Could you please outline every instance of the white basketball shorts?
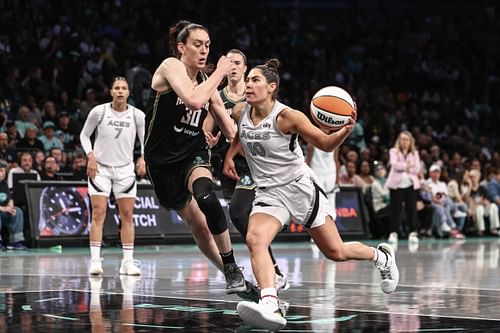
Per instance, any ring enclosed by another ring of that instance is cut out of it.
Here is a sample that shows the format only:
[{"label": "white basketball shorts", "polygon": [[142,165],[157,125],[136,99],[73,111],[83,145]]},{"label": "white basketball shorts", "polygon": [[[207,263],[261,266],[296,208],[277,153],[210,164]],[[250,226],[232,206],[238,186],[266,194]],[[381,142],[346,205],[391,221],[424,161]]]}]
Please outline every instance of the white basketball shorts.
[{"label": "white basketball shorts", "polygon": [[335,221],[335,210],[331,206],[324,193],[309,174],[304,174],[301,178],[286,185],[269,188],[257,188],[256,195],[253,205],[251,215],[257,213],[264,213],[272,216],[279,220],[283,226],[289,224],[291,219],[296,223],[308,228],[314,228],[323,225],[327,216],[331,216]]},{"label": "white basketball shorts", "polygon": [[97,167],[98,169],[94,179],[88,178],[88,187],[89,195],[101,195],[109,197],[112,190],[116,199],[129,197],[136,198],[137,188],[135,170],[134,162],[125,166],[119,167],[115,167],[105,166],[98,163]]}]

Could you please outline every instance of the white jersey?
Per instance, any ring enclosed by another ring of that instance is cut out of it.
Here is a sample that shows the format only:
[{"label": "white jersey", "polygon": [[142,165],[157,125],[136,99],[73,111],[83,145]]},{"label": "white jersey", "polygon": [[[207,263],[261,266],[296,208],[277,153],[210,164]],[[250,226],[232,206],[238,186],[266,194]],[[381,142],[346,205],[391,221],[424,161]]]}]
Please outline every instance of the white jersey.
[{"label": "white jersey", "polygon": [[[107,166],[116,167],[120,167],[133,163],[135,138],[138,134],[141,145],[141,155],[143,151],[145,120],[145,116],[142,111],[128,104],[126,111],[120,112],[113,110],[110,103],[106,103],[94,107],[90,112],[80,135],[80,139],[84,150],[87,154],[93,150],[98,163]],[[90,137],[95,130],[95,140],[93,149],[90,141]]]},{"label": "white jersey", "polygon": [[336,182],[336,164],[334,158],[334,152],[326,152],[319,149],[313,146],[312,156],[310,164],[311,169],[314,171],[320,181],[320,184],[326,192],[330,192],[334,189]]},{"label": "white jersey", "polygon": [[276,101],[272,111],[268,116],[259,123],[254,125],[250,115],[251,106],[247,104],[241,115],[238,128],[239,138],[245,153],[246,158],[253,178],[257,186],[261,188],[268,188],[287,184],[301,177],[306,173],[307,169],[304,159],[303,153],[298,143],[297,134],[284,134],[278,129],[277,122],[277,118],[280,112],[289,107],[277,101]]}]

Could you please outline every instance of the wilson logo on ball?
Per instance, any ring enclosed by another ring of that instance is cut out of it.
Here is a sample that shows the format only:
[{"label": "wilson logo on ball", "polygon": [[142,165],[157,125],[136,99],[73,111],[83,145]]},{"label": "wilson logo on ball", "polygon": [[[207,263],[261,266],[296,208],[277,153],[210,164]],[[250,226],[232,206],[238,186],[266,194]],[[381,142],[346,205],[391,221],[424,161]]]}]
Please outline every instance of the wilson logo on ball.
[{"label": "wilson logo on ball", "polygon": [[354,108],[354,103],[352,98],[348,92],[341,88],[334,86],[329,86],[321,89],[314,95],[311,101],[310,108],[313,120],[322,128],[331,129],[338,129],[348,123],[352,115]]},{"label": "wilson logo on ball", "polygon": [[331,117],[327,116],[321,112],[317,114],[318,121],[319,120],[325,122],[332,125],[343,125],[345,121],[341,120],[336,120]]}]

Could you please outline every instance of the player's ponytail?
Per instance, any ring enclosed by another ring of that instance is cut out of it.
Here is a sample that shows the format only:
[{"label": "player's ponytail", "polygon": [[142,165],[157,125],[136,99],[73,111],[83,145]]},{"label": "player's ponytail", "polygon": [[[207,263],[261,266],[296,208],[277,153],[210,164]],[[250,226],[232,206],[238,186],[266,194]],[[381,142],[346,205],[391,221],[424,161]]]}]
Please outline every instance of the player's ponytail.
[{"label": "player's ponytail", "polygon": [[263,76],[266,78],[267,82],[272,83],[276,83],[276,88],[274,92],[273,93],[272,98],[274,101],[277,97],[280,84],[279,72],[279,68],[281,64],[279,60],[275,58],[271,59],[270,59],[263,65],[259,65],[254,68],[261,70]]}]

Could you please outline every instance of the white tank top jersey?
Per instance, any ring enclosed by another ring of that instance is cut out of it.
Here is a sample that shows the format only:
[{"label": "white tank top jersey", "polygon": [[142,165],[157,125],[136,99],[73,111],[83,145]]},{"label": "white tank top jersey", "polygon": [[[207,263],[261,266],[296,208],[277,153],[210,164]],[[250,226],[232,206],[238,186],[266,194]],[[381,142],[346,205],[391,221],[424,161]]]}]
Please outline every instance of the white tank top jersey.
[{"label": "white tank top jersey", "polygon": [[325,176],[332,176],[335,183],[336,173],[336,166],[334,158],[334,152],[326,152],[314,147],[311,162],[311,168],[317,175],[322,177]]},{"label": "white tank top jersey", "polygon": [[257,186],[261,188],[268,188],[287,184],[299,178],[305,174],[307,170],[302,150],[298,142],[298,134],[284,134],[278,129],[276,120],[280,112],[289,107],[277,101],[276,101],[272,111],[268,116],[259,123],[254,125],[250,115],[251,106],[247,104],[241,115],[238,128],[239,138],[244,151],[253,178]]},{"label": "white tank top jersey", "polygon": [[[83,128],[81,137],[82,145],[86,153],[93,150],[98,163],[106,166],[117,167],[124,166],[133,162],[134,154],[134,146],[138,128],[141,127],[142,132],[144,131],[145,115],[142,111],[130,105],[127,105],[127,110],[122,112],[114,111],[111,106],[111,102],[96,106],[91,110]],[[91,140],[87,140],[95,130],[95,140],[93,149],[89,145]]]}]

